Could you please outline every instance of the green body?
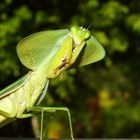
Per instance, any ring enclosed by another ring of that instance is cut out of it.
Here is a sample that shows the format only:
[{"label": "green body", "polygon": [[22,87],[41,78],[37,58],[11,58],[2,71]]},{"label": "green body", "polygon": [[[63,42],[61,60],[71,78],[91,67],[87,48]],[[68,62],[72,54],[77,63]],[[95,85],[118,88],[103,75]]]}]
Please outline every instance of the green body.
[{"label": "green body", "polygon": [[17,51],[19,58],[24,66],[26,66],[30,70],[27,74],[17,81],[0,92],[0,128],[4,125],[17,118],[23,118],[31,116],[30,111],[32,111],[32,107],[39,103],[41,98],[43,97],[42,93],[44,89],[47,83],[48,85],[49,79],[53,78],[57,76],[64,71],[73,64],[77,66],[81,66],[89,64],[98,61],[104,57],[105,53],[103,48],[99,42],[92,36],[91,36],[89,31],[79,27],[72,27],[71,30],[64,29],[62,30],[58,30],[46,31],[34,34],[24,39],[19,43],[17,47]]}]

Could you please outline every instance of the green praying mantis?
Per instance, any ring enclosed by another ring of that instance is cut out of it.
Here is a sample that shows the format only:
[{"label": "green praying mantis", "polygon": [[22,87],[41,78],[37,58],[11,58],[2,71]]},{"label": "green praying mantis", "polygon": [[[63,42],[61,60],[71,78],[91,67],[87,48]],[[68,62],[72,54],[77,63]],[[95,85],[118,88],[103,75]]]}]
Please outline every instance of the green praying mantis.
[{"label": "green praying mantis", "polygon": [[[54,78],[59,75],[64,71],[69,68],[76,66],[82,66],[87,65],[100,60],[105,57],[105,52],[102,46],[91,34],[87,29],[77,26],[73,26],[70,30],[66,29],[45,31],[33,34],[20,41],[17,46],[17,53],[20,60],[23,65],[29,69],[29,72],[24,76],[12,84],[1,91],[0,92],[0,127],[4,126],[17,118],[26,118],[34,115],[34,112],[41,112],[42,116],[41,122],[43,122],[43,112],[53,112],[59,110],[66,111],[68,115],[71,135],[71,138],[74,139],[73,136],[71,120],[70,113],[68,108],[62,107],[43,107],[37,106],[42,100],[46,94],[50,79]],[[41,124],[41,130],[40,139],[43,140],[42,131],[43,126]]]}]

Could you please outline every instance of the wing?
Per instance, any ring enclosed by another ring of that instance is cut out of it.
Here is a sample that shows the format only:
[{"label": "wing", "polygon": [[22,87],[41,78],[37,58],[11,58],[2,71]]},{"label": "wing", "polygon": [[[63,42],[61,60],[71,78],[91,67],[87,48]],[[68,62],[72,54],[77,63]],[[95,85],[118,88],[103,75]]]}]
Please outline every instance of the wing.
[{"label": "wing", "polygon": [[28,82],[29,76],[28,74],[30,73],[27,74],[19,79],[20,80],[15,81],[14,83],[8,86],[2,90],[0,92],[0,99],[3,98],[3,97],[8,95],[21,87],[26,83],[27,80]]},{"label": "wing", "polygon": [[105,51],[102,45],[101,45],[92,35],[89,40],[86,41],[86,45],[85,46],[78,57],[75,63],[74,62],[74,66],[78,65],[81,66],[87,65],[98,61],[104,58],[105,56]]},{"label": "wing", "polygon": [[69,31],[68,29],[64,29],[60,30],[55,30],[45,31],[37,33],[34,34],[27,37],[19,42],[17,46],[17,52],[20,60],[23,65],[32,70],[34,70],[38,68],[44,61],[48,61],[49,62],[53,57],[61,45],[60,45],[64,38],[65,38]]}]

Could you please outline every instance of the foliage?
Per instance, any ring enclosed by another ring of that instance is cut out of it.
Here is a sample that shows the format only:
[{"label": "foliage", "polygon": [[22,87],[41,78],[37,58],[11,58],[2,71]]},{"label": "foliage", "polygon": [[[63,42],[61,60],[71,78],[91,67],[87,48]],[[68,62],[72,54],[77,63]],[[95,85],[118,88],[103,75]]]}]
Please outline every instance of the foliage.
[{"label": "foliage", "polygon": [[[73,25],[81,25],[87,28],[89,27],[93,35],[102,43],[106,50],[106,58],[100,62],[84,67],[73,69],[64,73],[59,77],[51,81],[49,89],[45,99],[42,104],[45,106],[67,106],[71,110],[75,136],[80,137],[123,138],[140,138],[139,128],[140,130],[140,113],[139,109],[140,105],[140,84],[139,75],[140,67],[139,63],[140,55],[140,11],[139,13],[140,3],[136,0],[131,1],[111,0],[106,1],[100,0],[90,0],[76,1],[68,0],[64,1],[60,0],[43,1],[23,0],[18,1],[14,0],[0,1],[0,60],[1,64],[0,69],[0,80],[1,82],[0,89],[11,83],[27,72],[28,70],[21,65],[16,53],[16,44],[23,38],[35,32],[43,30],[51,30],[56,29],[69,28]],[[65,130],[68,132],[64,123],[66,116],[60,118],[59,112],[54,114],[55,118],[49,121],[48,128],[48,136],[60,137],[65,135]],[[13,123],[1,129],[1,136],[22,136],[29,132],[18,131],[18,128],[24,128],[24,125],[13,121]],[[32,136],[32,134],[28,134],[25,136]],[[59,121],[58,118],[64,119]]]}]

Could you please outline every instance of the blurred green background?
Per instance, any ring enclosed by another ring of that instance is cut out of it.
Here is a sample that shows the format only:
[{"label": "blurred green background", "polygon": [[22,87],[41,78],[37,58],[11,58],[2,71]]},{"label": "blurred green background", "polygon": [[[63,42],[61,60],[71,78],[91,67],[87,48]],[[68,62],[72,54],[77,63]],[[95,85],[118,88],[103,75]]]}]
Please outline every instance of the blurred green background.
[{"label": "blurred green background", "polygon": [[[45,106],[57,106],[68,107],[71,111],[74,135],[75,137],[84,138],[140,138],[140,68],[140,4],[139,0],[76,0],[1,0],[0,3],[0,89],[2,89],[23,75],[28,71],[20,62],[17,56],[16,49],[16,44],[23,38],[33,33],[44,30],[49,30],[69,28],[73,25],[82,26],[86,28],[92,24],[90,30],[95,37],[102,43],[106,51],[106,55],[105,59],[97,63],[92,64],[88,66],[78,68],[65,72],[62,76],[50,81],[49,90],[42,104]],[[30,118],[28,119],[18,120],[0,129],[0,136],[13,137],[34,137],[34,135],[38,135],[38,126],[36,118]],[[47,127],[46,136],[50,138],[69,137],[69,128],[66,113],[56,112],[46,116],[45,122]]]}]

